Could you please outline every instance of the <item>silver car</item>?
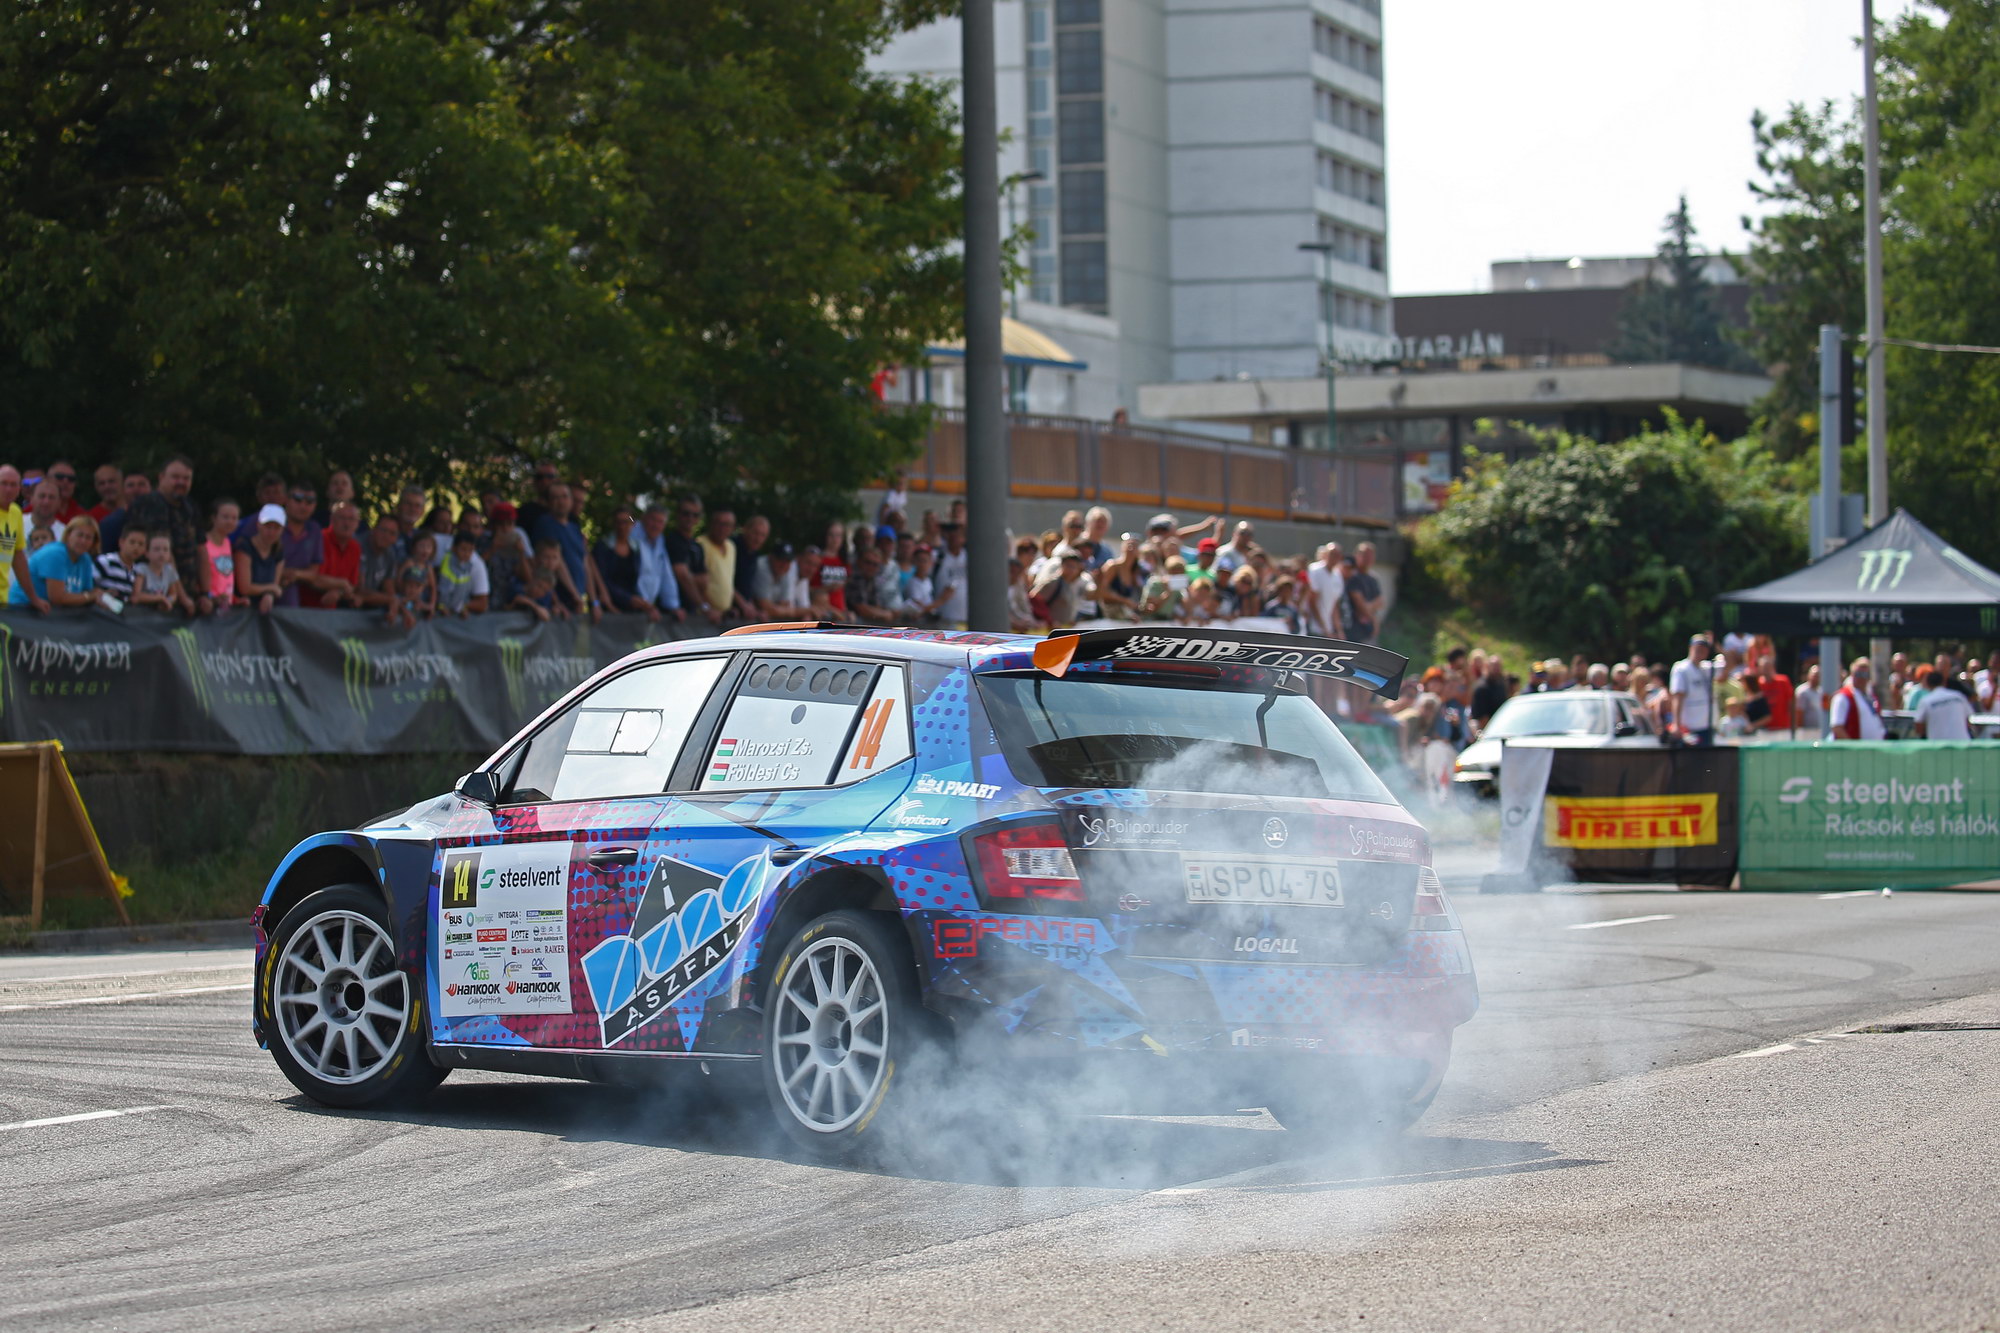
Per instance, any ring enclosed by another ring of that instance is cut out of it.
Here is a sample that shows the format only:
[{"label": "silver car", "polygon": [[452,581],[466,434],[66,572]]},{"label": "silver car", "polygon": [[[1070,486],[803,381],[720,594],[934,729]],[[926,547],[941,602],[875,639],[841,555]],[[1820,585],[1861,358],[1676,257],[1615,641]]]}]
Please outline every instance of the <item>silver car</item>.
[{"label": "silver car", "polygon": [[1574,689],[1517,695],[1505,701],[1490,718],[1479,739],[1457,756],[1453,781],[1470,785],[1480,796],[1497,796],[1503,740],[1527,737],[1550,738],[1552,744],[1581,748],[1597,748],[1642,741],[1657,736],[1656,722],[1632,693],[1612,690]]}]

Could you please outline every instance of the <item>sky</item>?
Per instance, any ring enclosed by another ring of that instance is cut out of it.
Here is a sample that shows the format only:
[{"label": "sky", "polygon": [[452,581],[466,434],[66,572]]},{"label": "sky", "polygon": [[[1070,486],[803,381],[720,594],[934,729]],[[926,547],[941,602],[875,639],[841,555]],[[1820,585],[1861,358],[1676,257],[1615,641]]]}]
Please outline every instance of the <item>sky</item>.
[{"label": "sky", "polygon": [[[1391,292],[1397,295],[1488,290],[1492,260],[1649,254],[1658,246],[1664,219],[1685,191],[1703,248],[1741,252],[1748,244],[1741,217],[1755,208],[1747,183],[1756,172],[1749,119],[1758,108],[1775,117],[1793,102],[1853,98],[1861,93],[1861,0],[1383,0]],[[1876,0],[1878,27],[1911,9],[1915,0]]]}]

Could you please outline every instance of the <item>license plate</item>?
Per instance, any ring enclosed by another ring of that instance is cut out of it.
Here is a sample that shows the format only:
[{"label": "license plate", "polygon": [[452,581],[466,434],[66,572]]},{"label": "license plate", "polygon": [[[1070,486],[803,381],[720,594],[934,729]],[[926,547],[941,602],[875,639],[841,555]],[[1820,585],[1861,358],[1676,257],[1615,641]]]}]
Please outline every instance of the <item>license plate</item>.
[{"label": "license plate", "polygon": [[1286,861],[1262,859],[1213,859],[1191,857],[1183,858],[1187,900],[1192,903],[1217,903],[1285,906],[1343,906],[1338,866],[1332,862]]}]

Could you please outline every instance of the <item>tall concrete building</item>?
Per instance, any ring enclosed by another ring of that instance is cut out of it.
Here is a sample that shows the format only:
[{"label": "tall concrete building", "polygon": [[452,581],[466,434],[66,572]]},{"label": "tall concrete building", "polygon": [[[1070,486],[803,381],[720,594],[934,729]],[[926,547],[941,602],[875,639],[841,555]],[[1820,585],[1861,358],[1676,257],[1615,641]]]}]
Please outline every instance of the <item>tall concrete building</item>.
[{"label": "tall concrete building", "polygon": [[[999,0],[996,6],[1004,218],[1034,228],[1025,298],[1111,317],[1119,327],[1118,401],[1136,412],[1138,384],[1191,379],[1301,376],[1317,372],[1324,349],[1392,333],[1387,284],[1380,0]],[[958,78],[959,26],[949,19],[900,38],[874,62],[882,72]],[[1326,256],[1297,248],[1304,242],[1331,247]]]}]

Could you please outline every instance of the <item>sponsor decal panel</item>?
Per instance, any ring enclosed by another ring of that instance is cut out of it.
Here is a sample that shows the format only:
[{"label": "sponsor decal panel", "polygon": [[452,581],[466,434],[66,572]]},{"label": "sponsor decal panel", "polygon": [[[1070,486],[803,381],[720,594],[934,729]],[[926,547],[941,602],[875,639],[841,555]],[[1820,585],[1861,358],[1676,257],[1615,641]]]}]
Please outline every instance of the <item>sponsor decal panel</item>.
[{"label": "sponsor decal panel", "polygon": [[1545,845],[1590,850],[1632,850],[1716,845],[1717,839],[1717,793],[1638,797],[1545,797],[1543,838]]},{"label": "sponsor decal panel", "polygon": [[[565,929],[571,843],[567,840],[450,850],[444,856],[440,871],[439,916],[442,935],[454,943],[470,934],[477,949],[445,948],[438,967],[441,1017],[572,1013],[567,967],[520,960],[500,962],[521,951],[509,941],[528,937],[536,928],[518,925],[525,918],[545,923],[559,940]],[[546,946],[531,951],[530,960],[539,960],[552,949]]]},{"label": "sponsor decal panel", "polygon": [[978,800],[989,800],[998,795],[1000,789],[998,785],[952,780],[943,780],[928,775],[917,778],[910,789],[916,795],[930,795],[947,796]]},{"label": "sponsor decal panel", "polygon": [[761,896],[770,872],[769,858],[761,854],[739,863],[725,878],[686,862],[663,857],[654,865],[627,933],[604,940],[583,956],[582,965],[605,1047],[612,1047],[670,1013],[676,1001],[719,969],[741,942],[753,908]]},{"label": "sponsor decal panel", "polygon": [[2000,746],[1978,742],[1858,743],[1812,747],[1746,747],[1743,758],[1742,867],[1746,875],[1826,873],[1835,877],[1881,875],[1880,884],[1936,884],[1989,878],[2000,861]]}]

